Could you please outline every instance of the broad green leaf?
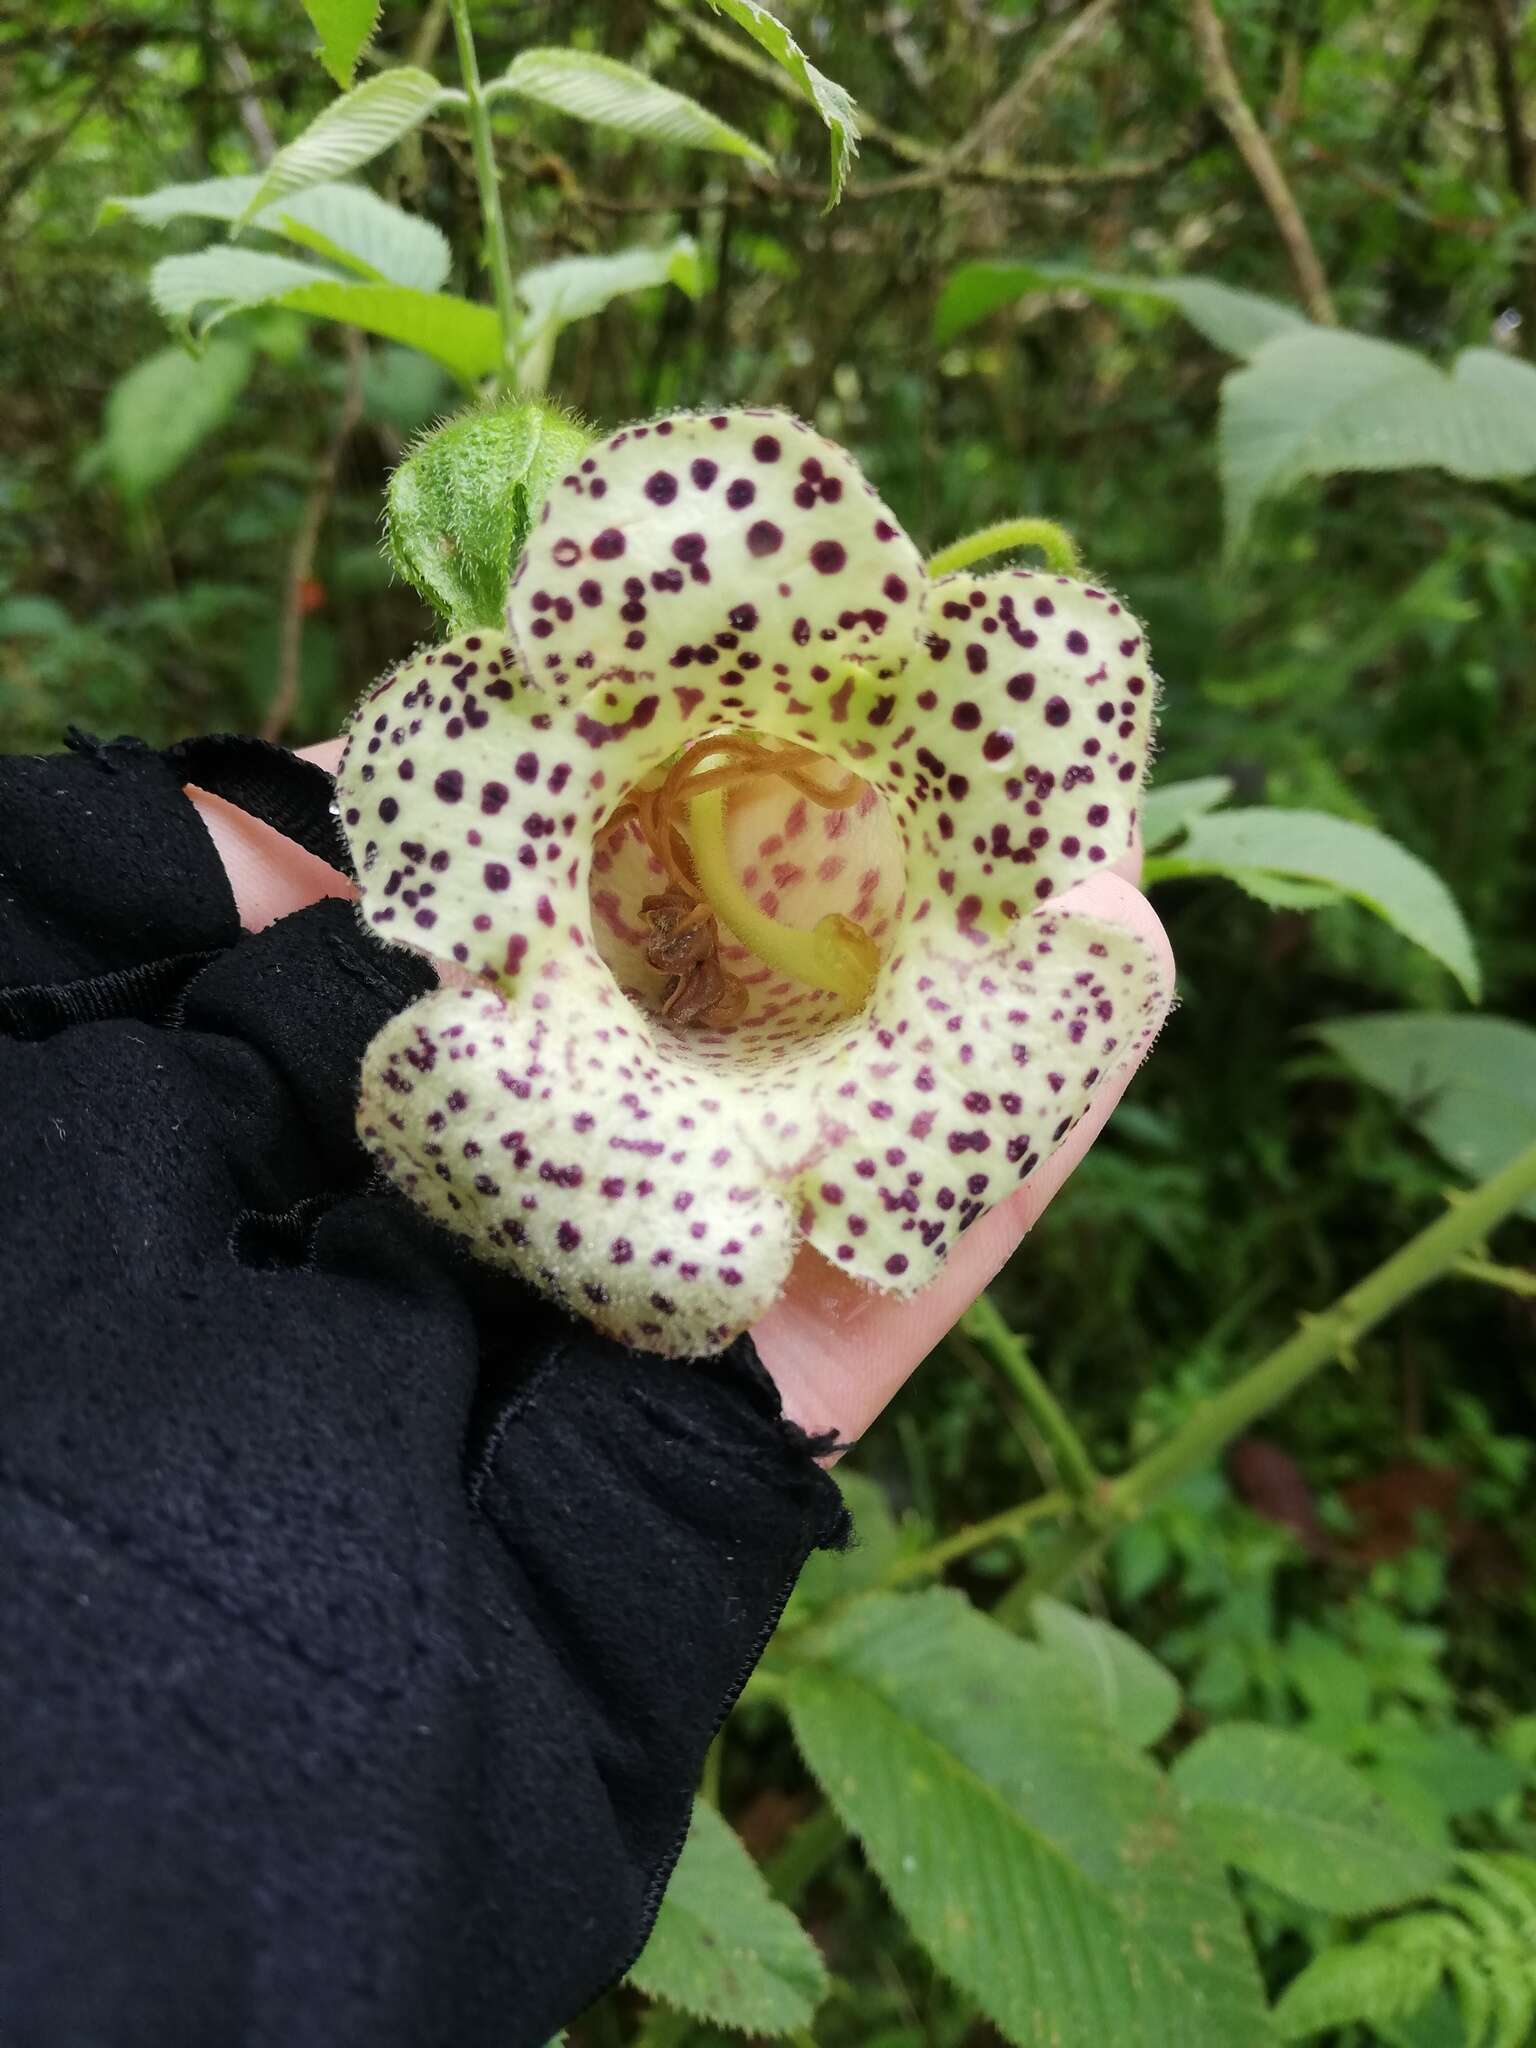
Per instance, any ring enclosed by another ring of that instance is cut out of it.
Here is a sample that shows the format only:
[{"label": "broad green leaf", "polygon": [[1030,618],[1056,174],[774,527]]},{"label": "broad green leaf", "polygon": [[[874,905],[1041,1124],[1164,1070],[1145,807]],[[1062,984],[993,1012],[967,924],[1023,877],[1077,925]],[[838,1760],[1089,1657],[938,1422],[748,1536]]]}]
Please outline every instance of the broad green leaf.
[{"label": "broad green leaf", "polygon": [[1325,813],[1252,806],[1234,811],[1208,813],[1190,821],[1183,843],[1147,863],[1147,880],[1205,873],[1221,874],[1244,883],[1257,873],[1325,885],[1365,905],[1450,969],[1472,1001],[1479,999],[1480,977],[1471,939],[1455,901],[1437,874],[1401,845],[1370,827]]},{"label": "broad green leaf", "polygon": [[683,234],[667,245],[629,249],[608,255],[566,257],[523,272],[517,281],[518,293],[527,310],[529,335],[547,334],[600,311],[615,297],[671,282],[695,298],[701,288],[698,247],[691,237]]},{"label": "broad green leaf", "polygon": [[711,1806],[696,1800],[687,1842],[673,1873],[647,1946],[630,1970],[628,1981],[646,1994],[700,2018],[756,2034],[779,2035],[806,2027],[829,1986],[819,1953],[792,1913],[771,1896],[764,1878],[733,1831]]},{"label": "broad green leaf", "polygon": [[1390,2021],[1410,2016],[1433,1995],[1441,1974],[1441,1957],[1432,1947],[1416,1955],[1391,1946],[1366,1942],[1324,1951],[1290,1984],[1274,2010],[1282,2038],[1293,2041],[1359,2021]]},{"label": "broad green leaf", "polygon": [[784,24],[757,0],[708,0],[708,5],[740,26],[781,68],[816,109],[828,129],[831,142],[829,209],[836,204],[843,192],[859,140],[858,110],[849,94],[810,63]]},{"label": "broad green leaf", "polygon": [[293,142],[275,154],[240,220],[246,224],[276,201],[317,184],[334,180],[374,158],[419,125],[437,105],[443,90],[429,73],[412,67],[400,67],[382,72],[330,104]]},{"label": "broad green leaf", "polygon": [[1344,900],[1343,893],[1333,885],[1295,878],[1260,868],[1234,868],[1228,872],[1228,878],[1256,900],[1273,909],[1307,911],[1328,907]]},{"label": "broad green leaf", "polygon": [[662,143],[723,152],[771,166],[772,159],[761,146],[692,99],[661,84],[628,65],[607,57],[575,49],[534,48],[521,51],[504,74],[485,85],[487,99],[506,92],[547,106],[587,122]]},{"label": "broad green leaf", "polygon": [[434,357],[468,385],[495,369],[500,359],[500,329],[494,311],[450,294],[421,292],[397,285],[357,282],[316,266],[275,254],[221,245],[191,255],[165,258],[155,265],[149,278],[151,296],[162,315],[200,339],[231,314],[267,303],[351,324]]},{"label": "broad green leaf", "polygon": [[[1431,1014],[1387,1015],[1337,1020],[1315,1027],[1315,1033],[1364,1081],[1393,1097],[1418,1132],[1440,1155],[1475,1183],[1490,1176],[1536,1139],[1536,1029],[1514,1019]],[[1524,1204],[1524,1213],[1536,1216],[1536,1197]]]},{"label": "broad green leaf", "polygon": [[1029,2048],[1169,2048],[1262,2048],[1272,2037],[1241,1921],[1219,1868],[1190,1837],[1171,1786],[1149,1761],[1115,1739],[1084,1705],[1080,1679],[949,1592],[937,1590],[914,1596],[873,1595],[804,1639],[806,1659],[787,1678],[786,1700],[797,1740],[829,1798],[932,1958],[1012,2040]]},{"label": "broad green leaf", "polygon": [[1146,1748],[1160,1739],[1178,1715],[1181,1694],[1177,1681],[1155,1657],[1122,1631],[1061,1602],[1044,1598],[1036,1600],[1031,1613],[1040,1646],[1053,1658],[1074,1672],[1108,1728],[1135,1748]]},{"label": "broad green leaf", "polygon": [[213,343],[198,359],[190,359],[183,347],[169,347],[135,366],[112,388],[105,405],[102,451],[106,467],[124,497],[138,500],[170,476],[204,439],[229,417],[250,376],[254,353],[244,343],[228,340]]},{"label": "broad green leaf", "polygon": [[1153,787],[1147,790],[1142,801],[1141,815],[1144,849],[1150,853],[1170,843],[1195,818],[1217,808],[1231,796],[1234,786],[1230,778],[1223,776],[1205,776]]},{"label": "broad green leaf", "polygon": [[1231,549],[1242,546],[1258,502],[1306,477],[1349,471],[1438,467],[1470,480],[1524,476],[1536,469],[1536,367],[1487,349],[1465,350],[1448,372],[1414,351],[1362,335],[1310,328],[1269,342],[1223,385],[1220,450]]},{"label": "broad green leaf", "polygon": [[359,59],[375,32],[380,11],[380,0],[303,0],[305,10],[321,40],[319,57],[326,70],[343,90],[349,87]]},{"label": "broad green leaf", "polygon": [[485,406],[452,419],[422,439],[392,475],[387,496],[386,541],[393,564],[442,615],[451,636],[480,626],[503,630],[509,575],[548,489],[575,464],[591,437],[578,422],[552,405],[526,399]]},{"label": "broad green leaf", "polygon": [[1224,1860],[1259,1877],[1307,1907],[1334,1913],[1372,1913],[1426,1894],[1449,1873],[1449,1861],[1418,1838],[1371,1791],[1364,1779],[1337,1755],[1289,1731],[1254,1724],[1232,1723],[1211,1729],[1179,1758],[1172,1771],[1173,1782],[1196,1816],[1207,1841]]},{"label": "broad green leaf", "polygon": [[946,343],[1002,305],[1032,291],[1074,289],[1097,297],[1141,299],[1175,308],[1218,348],[1245,357],[1282,334],[1312,331],[1302,315],[1275,301],[1204,278],[1140,279],[1106,274],[1066,264],[986,259],[963,264],[947,279],[935,313],[936,339]]},{"label": "broad green leaf", "polygon": [[[436,290],[447,276],[451,259],[447,240],[432,223],[404,212],[359,183],[322,183],[273,203],[246,224],[263,232],[282,236],[366,277],[428,291]],[[230,221],[243,218],[262,181],[257,176],[233,176],[165,187],[141,197],[113,197],[104,203],[100,217],[104,222],[124,215],[154,227],[187,216]]]}]

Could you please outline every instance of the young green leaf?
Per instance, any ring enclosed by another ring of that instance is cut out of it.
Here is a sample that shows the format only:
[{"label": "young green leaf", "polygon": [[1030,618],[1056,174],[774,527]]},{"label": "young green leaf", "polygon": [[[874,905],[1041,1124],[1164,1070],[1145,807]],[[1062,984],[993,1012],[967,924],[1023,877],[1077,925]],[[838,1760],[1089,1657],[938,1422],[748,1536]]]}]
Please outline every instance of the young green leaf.
[{"label": "young green leaf", "polygon": [[1174,308],[1219,349],[1245,357],[1284,333],[1312,331],[1303,316],[1279,302],[1205,278],[1141,279],[1107,274],[1068,264],[984,258],[960,265],[946,281],[935,312],[935,337],[940,344],[947,343],[999,307],[1029,292],[1075,290],[1097,298],[1141,300]]},{"label": "young green leaf", "polygon": [[1325,1912],[1360,1913],[1378,1911],[1425,1895],[1448,1874],[1449,1859],[1426,1844],[1374,1795],[1363,1777],[1338,1756],[1290,1731],[1232,1722],[1206,1732],[1178,1760],[1171,1771],[1174,1784],[1196,1816],[1207,1841],[1223,1860],[1258,1876],[1301,1903]]},{"label": "young green leaf", "polygon": [[616,297],[670,282],[695,298],[701,287],[698,246],[689,235],[657,247],[641,247],[603,255],[565,257],[523,272],[517,281],[518,293],[526,308],[525,347],[533,337],[546,335],[601,310]]},{"label": "young green leaf", "polygon": [[302,0],[306,11],[321,40],[320,60],[337,85],[344,90],[349,87],[359,59],[375,32],[380,11],[380,0]]},{"label": "young green leaf", "polygon": [[1486,348],[1464,351],[1448,372],[1409,349],[1361,335],[1311,328],[1270,341],[1223,385],[1220,445],[1230,551],[1243,546],[1258,502],[1305,478],[1347,471],[1437,467],[1473,481],[1517,477],[1536,471],[1536,367]]},{"label": "young green leaf", "polygon": [[1324,885],[1365,905],[1450,969],[1471,1000],[1478,1000],[1481,979],[1470,936],[1456,903],[1438,876],[1413,854],[1383,834],[1351,820],[1303,810],[1253,807],[1232,811],[1208,813],[1191,819],[1183,842],[1147,863],[1147,880],[1205,873],[1221,874],[1246,885],[1258,874]]},{"label": "young green leaf", "polygon": [[628,1981],[643,1992],[696,2017],[756,2034],[779,2035],[807,2027],[829,1986],[819,1953],[792,1913],[773,1898],[762,1875],[731,1828],[711,1806],[697,1800],[686,1844],[671,1878],[647,1946],[629,1972]]},{"label": "young green leaf", "polygon": [[574,466],[591,437],[578,422],[554,406],[527,399],[482,407],[452,419],[422,439],[392,475],[387,496],[386,545],[395,567],[443,616],[450,636],[481,627],[503,630],[509,574],[540,506],[555,481]]},{"label": "young green leaf", "polygon": [[532,48],[521,51],[503,75],[486,83],[486,98],[508,93],[547,106],[586,122],[663,143],[727,153],[771,166],[771,156],[758,144],[690,98],[663,85],[629,65],[601,55],[574,49]]},{"label": "young green leaf", "polygon": [[1152,1764],[1112,1736],[1085,1703],[1080,1678],[946,1591],[913,1596],[873,1595],[805,1639],[809,1661],[794,1667],[785,1696],[797,1739],[822,1787],[934,1961],[1016,2042],[1070,2048],[1262,2047],[1272,2039],[1250,1951],[1225,1880],[1185,1830],[1173,1791]]},{"label": "young green leaf", "polygon": [[1147,1748],[1165,1734],[1179,1713],[1180,1687],[1170,1672],[1134,1639],[1103,1621],[1053,1599],[1041,1598],[1035,1601],[1031,1615],[1039,1643],[1049,1656],[1075,1673],[1108,1728],[1135,1748]]},{"label": "young green leaf", "polygon": [[[1315,1027],[1315,1033],[1364,1081],[1391,1096],[1421,1135],[1447,1161],[1474,1182],[1490,1176],[1536,1138],[1536,1028],[1509,1018],[1419,1014],[1372,1016],[1337,1020]],[[1535,1199],[1525,1205],[1525,1214],[1536,1216]]]},{"label": "young green leaf", "polygon": [[[445,237],[432,223],[397,208],[361,184],[346,182],[319,184],[277,201],[249,220],[248,226],[289,240],[365,277],[427,291],[437,290],[448,274],[451,254]],[[99,217],[103,222],[125,216],[156,227],[189,216],[233,222],[244,217],[261,184],[259,176],[224,177],[165,187],[141,197],[114,196],[104,203]]]},{"label": "young green leaf", "polygon": [[359,282],[320,267],[274,254],[220,245],[190,256],[163,258],[150,272],[150,295],[163,317],[200,340],[231,314],[267,303],[351,324],[384,338],[416,348],[438,360],[468,385],[494,370],[500,359],[500,333],[494,310],[449,294],[420,292],[396,285]]},{"label": "young green leaf", "polygon": [[275,201],[319,183],[333,180],[366,163],[419,126],[439,102],[443,90],[429,73],[412,67],[400,67],[382,72],[333,102],[293,141],[275,155],[239,221],[246,225]]},{"label": "young green leaf", "polygon": [[1297,2040],[1354,2023],[1387,2023],[1412,2016],[1431,1996],[1441,1978],[1441,1958],[1430,1948],[1405,1952],[1393,1946],[1364,1943],[1324,1951],[1311,1962],[1289,1986],[1274,2011],[1283,2039]]},{"label": "young green leaf", "polygon": [[1230,778],[1223,776],[1207,776],[1152,787],[1144,793],[1141,815],[1144,848],[1148,852],[1157,851],[1177,837],[1193,819],[1217,808],[1231,796],[1234,786]]},{"label": "young green leaf", "polygon": [[112,388],[105,405],[102,450],[105,466],[123,496],[136,501],[168,478],[208,435],[228,419],[249,377],[255,357],[246,344],[226,340],[213,343],[199,358],[190,361],[184,348],[169,347],[135,366]]},{"label": "young green leaf", "polygon": [[829,210],[841,198],[860,138],[857,109],[850,95],[811,64],[783,23],[757,0],[707,0],[710,7],[734,21],[773,59],[817,110],[828,129],[831,143]]}]

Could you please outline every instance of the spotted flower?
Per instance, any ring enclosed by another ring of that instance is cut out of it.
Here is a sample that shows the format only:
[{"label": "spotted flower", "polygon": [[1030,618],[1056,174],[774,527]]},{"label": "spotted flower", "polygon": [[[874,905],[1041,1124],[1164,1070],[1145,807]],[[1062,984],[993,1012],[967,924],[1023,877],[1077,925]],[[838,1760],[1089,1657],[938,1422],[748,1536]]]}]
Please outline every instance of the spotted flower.
[{"label": "spotted flower", "polygon": [[668,418],[615,433],[553,487],[510,582],[506,633],[475,631],[402,664],[357,711],[338,792],[372,929],[457,968],[377,1036],[364,1059],[358,1127],[383,1170],[446,1227],[622,1339],[673,1356],[714,1351],[772,1303],[801,1239],[869,1286],[905,1296],[932,1277],[963,1231],[1061,1144],[1110,1072],[1146,1044],[1168,1002],[1157,960],[1137,938],[1075,909],[1072,885],[1129,847],[1155,696],[1142,630],[1111,592],[1042,570],[928,576],[916,549],[844,450],[776,411]]}]

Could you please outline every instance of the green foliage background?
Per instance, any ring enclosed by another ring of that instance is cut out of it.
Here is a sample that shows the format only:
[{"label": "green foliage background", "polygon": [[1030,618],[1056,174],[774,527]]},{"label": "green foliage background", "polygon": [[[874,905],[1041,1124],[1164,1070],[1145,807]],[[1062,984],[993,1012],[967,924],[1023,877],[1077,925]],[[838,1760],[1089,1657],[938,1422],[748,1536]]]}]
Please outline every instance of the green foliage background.
[{"label": "green foliage background", "polygon": [[[494,123],[515,266],[643,248],[635,276],[671,277],[546,334],[529,375],[598,424],[697,403],[786,404],[853,447],[909,529],[931,546],[1016,513],[1058,518],[1146,620],[1166,685],[1160,784],[1224,777],[1235,801],[1378,829],[1441,878],[1472,934],[1489,1018],[1462,1029],[1453,950],[1370,917],[1300,859],[1257,876],[1216,810],[1152,868],[1181,965],[1182,1006],[1104,1141],[992,1292],[997,1316],[956,1333],[850,1461],[863,1548],[815,1568],[711,1760],[701,1837],[634,1983],[578,2024],[581,2042],[707,2043],[731,2020],[840,2046],[1077,2039],[1124,2008],[1150,2040],[1259,2041],[1260,1979],[1288,2032],[1433,2047],[1533,2040],[1532,1438],[1536,1309],[1529,1224],[1501,1239],[1502,1279],[1451,1275],[1248,1439],[1122,1532],[1027,1642],[983,1619],[1049,1551],[1029,1516],[958,1552],[943,1594],[929,1552],[1056,1482],[1020,1373],[1042,1372],[1103,1472],[1118,1472],[1436,1214],[1446,1184],[1486,1174],[1536,1134],[1536,440],[1518,381],[1484,462],[1363,474],[1353,461],[1290,460],[1244,534],[1222,524],[1235,409],[1268,359],[1256,333],[1177,284],[1189,276],[1296,304],[1278,223],[1214,108],[1183,3],[941,0],[778,10],[863,115],[863,152],[841,205],[825,211],[827,135],[796,87],[724,19],[682,0],[474,7],[485,75],[533,43],[597,50],[665,80],[773,157],[675,147],[506,99]],[[0,31],[0,747],[51,748],[69,723],[158,740],[225,726],[319,739],[432,621],[378,546],[386,481],[414,437],[466,394],[431,356],[274,305],[233,315],[194,360],[169,337],[144,284],[159,258],[220,244],[222,224],[97,217],[111,197],[256,169],[335,97],[302,10],[278,0],[57,0]],[[1343,326],[1448,366],[1466,348],[1528,364],[1536,321],[1536,32],[1514,0],[1228,0],[1231,61],[1308,227]],[[437,114],[362,176],[446,238],[449,291],[484,301],[479,202],[463,125]],[[445,8],[385,5],[374,55],[455,78]],[[1046,1927],[1057,1884],[1131,1975],[1086,1981]],[[1149,1888],[1093,1868],[1178,1815],[1189,1844]],[[1172,1953],[1199,1926],[1222,1986],[1207,2033],[1191,2031]],[[798,1939],[714,1813],[720,1810],[815,1940]],[[732,1915],[727,1967],[695,1937],[711,1900]],[[1413,432],[1441,418],[1418,373],[1405,413]],[[1057,1812],[1025,1764],[1082,1792]],[[951,1795],[930,1811],[914,1786],[939,1772]]]}]

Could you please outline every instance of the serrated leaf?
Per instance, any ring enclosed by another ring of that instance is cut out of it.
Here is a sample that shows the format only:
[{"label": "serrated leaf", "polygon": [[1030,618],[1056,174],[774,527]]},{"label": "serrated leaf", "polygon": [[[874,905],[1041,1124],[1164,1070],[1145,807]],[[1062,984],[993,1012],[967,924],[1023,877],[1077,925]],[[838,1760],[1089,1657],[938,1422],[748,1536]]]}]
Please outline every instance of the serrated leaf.
[{"label": "serrated leaf", "polygon": [[641,247],[605,255],[567,257],[523,272],[517,281],[517,291],[527,310],[527,328],[531,334],[546,334],[600,311],[616,297],[671,282],[695,298],[700,288],[699,254],[692,236],[682,235],[659,247]]},{"label": "serrated leaf", "polygon": [[779,2035],[807,2026],[829,1986],[820,1955],[792,1913],[773,1898],[762,1875],[731,1828],[711,1806],[697,1800],[684,1849],[670,1881],[647,1946],[629,1972],[629,1982],[645,1993],[697,2017],[756,2034]]},{"label": "serrated leaf", "polygon": [[1218,348],[1244,357],[1283,334],[1312,330],[1303,316],[1279,302],[1205,278],[1139,279],[1107,274],[1068,264],[986,258],[960,265],[946,281],[934,315],[937,342],[946,343],[1003,305],[1031,291],[1072,289],[1100,298],[1141,300],[1174,308]]},{"label": "serrated leaf", "polygon": [[872,1595],[804,1639],[806,1659],[787,1679],[786,1702],[800,1747],[844,1823],[857,1834],[884,1885],[932,1958],[1012,2040],[1033,2048],[1168,2048],[1260,2048],[1272,2038],[1250,1951],[1226,1883],[1182,1826],[1177,1799],[1159,1772],[1083,1710],[1080,1680],[949,1592],[937,1590],[914,1596]]},{"label": "serrated leaf", "polygon": [[1217,808],[1229,798],[1234,788],[1231,778],[1224,776],[1206,776],[1150,787],[1143,796],[1141,818],[1144,849],[1149,852],[1159,850],[1179,835],[1193,819]]},{"label": "serrated leaf", "polygon": [[1388,2021],[1409,2017],[1432,1996],[1441,1976],[1441,1959],[1434,1949],[1402,1953],[1390,1945],[1367,1942],[1322,1952],[1289,1985],[1275,2008],[1275,2018],[1283,2039],[1296,2040],[1355,2022]]},{"label": "serrated leaf", "polygon": [[486,98],[508,92],[592,124],[667,144],[723,152],[771,166],[772,158],[760,145],[692,99],[665,86],[627,64],[596,54],[575,49],[534,48],[521,51],[503,75],[486,83]]},{"label": "serrated leaf", "polygon": [[816,109],[828,129],[831,142],[830,183],[828,209],[836,205],[843,193],[859,140],[858,111],[849,93],[812,65],[783,23],[757,0],[708,0],[709,5],[739,25],[780,67]]},{"label": "serrated leaf", "polygon": [[1180,1710],[1180,1687],[1171,1673],[1136,1641],[1112,1626],[1054,1599],[1036,1599],[1031,1612],[1038,1640],[1048,1654],[1076,1674],[1107,1727],[1135,1748],[1147,1748],[1167,1732]]},{"label": "serrated leaf", "polygon": [[1254,1724],[1232,1723],[1209,1730],[1179,1758],[1172,1771],[1173,1782],[1198,1819],[1206,1839],[1226,1862],[1256,1875],[1298,1902],[1325,1912],[1358,1913],[1377,1911],[1428,1894],[1447,1874],[1450,1862],[1415,1835],[1374,1795],[1366,1781],[1337,1755],[1289,1731]]},{"label": "serrated leaf", "polygon": [[[451,258],[447,240],[433,224],[396,207],[359,183],[323,183],[278,201],[248,222],[249,227],[288,239],[364,276],[425,291],[435,290],[447,276]],[[243,218],[262,181],[254,175],[217,178],[166,187],[139,197],[116,196],[104,202],[99,218],[104,222],[125,216],[154,227],[182,218],[203,218],[230,222]]]},{"label": "serrated leaf", "polygon": [[1470,935],[1454,900],[1437,874],[1405,848],[1372,828],[1330,814],[1263,807],[1206,814],[1191,820],[1183,843],[1147,863],[1147,880],[1206,873],[1242,878],[1257,872],[1326,885],[1365,905],[1447,967],[1473,1001],[1478,999],[1481,981]]},{"label": "serrated leaf", "polygon": [[320,183],[332,181],[367,162],[420,125],[437,104],[443,90],[428,72],[409,66],[383,71],[330,104],[298,137],[274,156],[240,220],[245,224],[280,199]]},{"label": "serrated leaf", "polygon": [[358,62],[376,29],[380,11],[380,0],[303,0],[305,10],[321,40],[319,57],[326,70],[342,89],[349,87]]},{"label": "serrated leaf", "polygon": [[1259,501],[1303,479],[1350,471],[1437,467],[1473,481],[1517,477],[1536,471],[1536,367],[1487,349],[1465,350],[1448,372],[1424,357],[1390,342],[1326,329],[1310,328],[1269,342],[1224,382],[1219,443],[1231,550],[1241,547]]},{"label": "serrated leaf", "polygon": [[149,279],[151,297],[162,315],[199,339],[232,314],[267,303],[347,323],[433,356],[468,385],[497,368],[501,353],[500,328],[494,311],[450,294],[421,292],[397,285],[359,282],[320,267],[271,253],[219,245],[192,255],[165,258],[154,266]]},{"label": "serrated leaf", "polygon": [[[1372,1016],[1335,1020],[1313,1030],[1364,1081],[1391,1096],[1417,1131],[1442,1157],[1473,1181],[1485,1180],[1536,1139],[1536,1029],[1511,1018],[1421,1014]],[[1536,1217],[1536,1197],[1523,1204],[1523,1213]]]}]

